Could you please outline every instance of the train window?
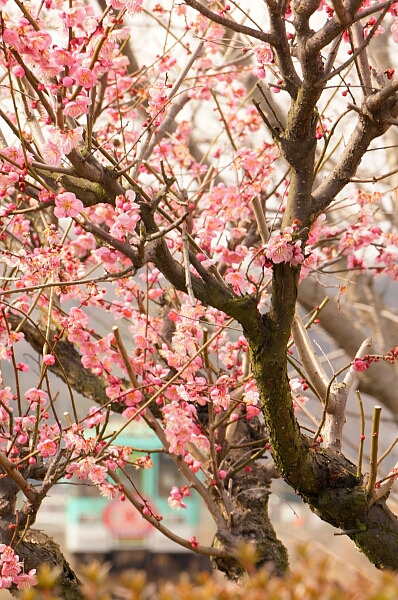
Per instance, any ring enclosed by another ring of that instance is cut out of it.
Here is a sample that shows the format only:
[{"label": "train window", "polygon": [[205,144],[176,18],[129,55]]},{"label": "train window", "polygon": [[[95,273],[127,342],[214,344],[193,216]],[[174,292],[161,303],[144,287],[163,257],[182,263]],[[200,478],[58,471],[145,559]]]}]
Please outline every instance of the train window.
[{"label": "train window", "polygon": [[170,491],[173,486],[181,487],[188,484],[184,476],[180,473],[170,457],[161,453],[159,455],[159,466],[158,489],[158,493],[160,497],[167,497],[170,495]]}]

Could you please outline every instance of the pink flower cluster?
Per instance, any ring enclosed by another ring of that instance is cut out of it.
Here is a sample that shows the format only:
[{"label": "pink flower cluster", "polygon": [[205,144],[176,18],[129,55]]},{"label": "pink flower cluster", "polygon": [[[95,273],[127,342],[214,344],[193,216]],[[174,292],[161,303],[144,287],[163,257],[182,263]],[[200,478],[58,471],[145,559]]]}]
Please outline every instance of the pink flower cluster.
[{"label": "pink flower cluster", "polygon": [[106,0],[106,4],[113,7],[116,10],[120,10],[124,8],[132,14],[140,14],[142,11],[143,0]]},{"label": "pink flower cluster", "polygon": [[156,127],[161,123],[165,116],[166,112],[165,108],[169,101],[166,91],[165,84],[159,81],[149,88],[148,93],[150,98],[148,102],[148,106],[147,111],[151,117],[151,118],[155,119],[154,124]]},{"label": "pink flower cluster", "polygon": [[83,131],[83,127],[77,127],[74,129],[63,130],[57,129],[50,125],[47,129],[49,134],[47,142],[41,147],[41,154],[48,164],[56,167],[60,166],[62,157],[70,153],[72,149],[78,146],[78,145],[83,139],[82,135]]},{"label": "pink flower cluster", "polygon": [[77,199],[75,194],[70,192],[63,192],[65,193],[58,194],[55,199],[55,205],[54,214],[57,218],[61,218],[74,217],[78,216],[84,207],[81,200]]},{"label": "pink flower cluster", "polygon": [[88,479],[95,484],[101,484],[105,481],[107,474],[107,468],[97,463],[94,457],[90,456],[79,461],[71,463],[66,469],[69,477],[75,476],[79,479],[83,480]]},{"label": "pink flower cluster", "polygon": [[194,405],[183,401],[180,402],[175,400],[163,407],[162,412],[165,419],[165,427],[164,431],[172,453],[185,456],[187,453],[186,446],[187,442],[192,442],[199,446],[204,450],[209,449],[209,444],[208,440],[202,433],[199,427],[195,422],[196,418],[196,409]]},{"label": "pink flower cluster", "polygon": [[265,69],[265,65],[269,64],[274,62],[274,58],[273,51],[271,47],[268,43],[264,43],[260,46],[253,49],[258,65],[251,70],[254,76],[260,79],[265,79],[266,75]]},{"label": "pink flower cluster", "polygon": [[37,584],[37,580],[35,576],[36,572],[36,569],[29,570],[29,573],[21,573],[23,567],[23,563],[19,561],[19,557],[10,546],[6,546],[5,544],[0,544],[0,564],[1,568],[0,583],[0,589],[10,588],[12,585],[16,585],[19,590],[33,586]]},{"label": "pink flower cluster", "polygon": [[301,248],[302,242],[301,240],[293,241],[293,236],[295,229],[292,227],[286,227],[281,235],[280,233],[275,237],[270,239],[268,243],[262,246],[262,250],[267,258],[274,264],[284,263],[288,263],[295,266],[302,263],[304,259]]},{"label": "pink flower cluster", "polygon": [[186,504],[182,501],[183,497],[186,497],[190,495],[190,490],[187,486],[183,486],[180,490],[177,486],[173,486],[170,492],[170,496],[168,498],[168,503],[170,507],[174,509],[187,508]]},{"label": "pink flower cluster", "polygon": [[358,372],[362,372],[369,368],[370,365],[369,360],[357,358],[355,358],[352,366],[354,370]]},{"label": "pink flower cluster", "polygon": [[125,238],[129,235],[134,235],[137,224],[140,220],[140,206],[134,201],[136,196],[132,190],[127,190],[125,196],[118,196],[116,200],[116,206],[114,222],[110,229],[110,234],[117,239],[124,241]]}]

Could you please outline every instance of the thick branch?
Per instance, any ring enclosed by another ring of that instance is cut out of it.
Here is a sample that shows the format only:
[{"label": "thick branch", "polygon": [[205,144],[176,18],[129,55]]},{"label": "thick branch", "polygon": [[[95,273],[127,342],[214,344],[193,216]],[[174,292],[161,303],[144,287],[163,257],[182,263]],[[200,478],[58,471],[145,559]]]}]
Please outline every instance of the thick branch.
[{"label": "thick branch", "polygon": [[[389,129],[390,124],[382,120],[383,115],[379,114],[379,120],[371,119],[363,114],[360,114],[356,127],[331,173],[327,176],[313,193],[313,210],[317,216],[329,205],[355,174],[358,167],[371,142],[376,138],[384,134]],[[394,102],[386,112],[395,115],[398,106],[398,102]]]},{"label": "thick branch", "polygon": [[24,564],[24,570],[27,572],[32,569],[37,569],[44,565],[48,565],[54,569],[59,569],[60,573],[57,582],[59,586],[60,596],[65,600],[84,600],[80,582],[62,553],[57,543],[50,537],[40,531],[34,530],[29,530],[18,546],[17,552]]},{"label": "thick branch", "polygon": [[210,10],[204,6],[197,0],[185,0],[185,4],[193,8],[212,21],[220,24],[232,30],[254,38],[270,44],[273,46],[277,46],[279,44],[279,40],[273,35],[252,28],[236,22],[231,19],[222,16]]},{"label": "thick branch", "polygon": [[[347,27],[351,25],[357,20],[356,18],[361,16],[356,14],[362,4],[362,0],[352,0],[348,6],[345,15],[348,22],[343,24],[340,22],[340,18],[337,14],[331,19],[319,30],[311,36],[307,43],[307,50],[311,56],[319,52],[343,32]],[[389,5],[393,4],[393,0],[390,1]],[[385,5],[379,5],[380,7]]]}]

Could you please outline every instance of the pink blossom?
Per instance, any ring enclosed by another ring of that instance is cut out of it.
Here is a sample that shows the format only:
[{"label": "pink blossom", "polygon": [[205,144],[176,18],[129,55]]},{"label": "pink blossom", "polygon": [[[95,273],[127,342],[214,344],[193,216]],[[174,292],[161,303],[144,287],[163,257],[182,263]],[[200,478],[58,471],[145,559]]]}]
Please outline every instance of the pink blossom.
[{"label": "pink blossom", "polygon": [[47,398],[47,393],[43,390],[42,390],[35,388],[31,388],[25,392],[25,398],[30,402],[36,405],[38,404],[42,405],[42,406],[46,404]]},{"label": "pink blossom", "polygon": [[46,142],[41,148],[41,154],[47,164],[57,167],[61,165],[61,157],[62,157],[61,153],[60,148],[56,146],[50,142]]},{"label": "pink blossom", "polygon": [[123,240],[127,233],[134,234],[135,232],[135,228],[140,219],[139,211],[130,211],[127,213],[122,213],[117,216],[114,224],[110,230],[111,235],[119,239]]},{"label": "pink blossom", "polygon": [[301,249],[302,242],[303,241],[299,240],[297,241],[296,241],[293,247],[293,256],[290,261],[290,264],[294,265],[295,266],[302,263],[304,259]]},{"label": "pink blossom", "polygon": [[56,196],[55,202],[56,208],[54,209],[54,213],[57,218],[75,217],[82,211],[84,207],[81,200],[77,199],[75,194],[70,192],[66,192]]},{"label": "pink blossom", "polygon": [[8,386],[3,389],[0,390],[0,401],[7,406],[8,406],[10,400],[11,401],[13,397],[11,390],[12,389]]},{"label": "pink blossom", "polygon": [[101,408],[94,406],[90,407],[90,408],[88,412],[88,417],[85,418],[85,422],[88,428],[91,428],[101,423],[105,422],[106,415],[102,412]]},{"label": "pink blossom", "polygon": [[264,68],[262,65],[258,65],[252,69],[252,72],[254,76],[260,79],[265,79],[266,77],[266,73]]},{"label": "pink blossom", "polygon": [[184,462],[188,465],[190,469],[193,473],[197,473],[200,469],[202,465],[203,464],[199,461],[193,458],[191,454],[187,453],[184,459]]},{"label": "pink blossom", "polygon": [[362,372],[369,368],[369,362],[365,360],[359,358],[355,358],[352,367],[355,371],[360,372]]},{"label": "pink blossom", "polygon": [[45,354],[43,357],[43,362],[48,366],[50,366],[54,364],[55,362],[55,357],[51,354]]},{"label": "pink blossom", "polygon": [[107,468],[101,465],[97,464],[95,464],[91,469],[88,476],[91,481],[95,484],[102,484],[105,480],[107,476]]},{"label": "pink blossom", "polygon": [[26,574],[27,573],[22,573],[18,575],[14,578],[14,583],[16,583],[19,590],[25,589],[31,587],[29,586],[33,586],[37,585],[38,581],[36,577],[36,569],[32,569]]},{"label": "pink blossom", "polygon": [[183,497],[178,487],[177,486],[173,486],[170,492],[170,496],[168,498],[168,502],[171,508],[175,509],[186,508],[187,508],[186,504],[182,501],[182,497]]},{"label": "pink blossom", "polygon": [[234,271],[236,272],[231,272],[226,275],[225,277],[225,281],[233,286],[234,290],[239,290],[243,292],[245,288],[246,284],[245,278],[244,277],[242,273],[238,271]]},{"label": "pink blossom", "polygon": [[248,421],[254,417],[258,416],[261,412],[260,408],[257,407],[252,405],[248,405],[246,408],[246,417]]},{"label": "pink blossom", "polygon": [[142,8],[143,0],[127,0],[127,2],[125,2],[126,9],[132,14],[139,14],[142,12]]},{"label": "pink blossom", "polygon": [[72,6],[74,7],[64,9],[64,19],[66,27],[75,27],[80,25],[84,21],[86,14],[86,9],[81,6]]},{"label": "pink blossom", "polygon": [[19,37],[16,31],[9,29],[5,29],[3,33],[3,42],[9,46],[13,46],[19,41]]},{"label": "pink blossom", "polygon": [[6,589],[10,588],[13,582],[13,578],[12,577],[8,577],[0,576],[0,589]]},{"label": "pink blossom", "polygon": [[118,488],[112,484],[106,481],[104,481],[98,485],[99,491],[100,491],[100,495],[105,497],[109,499],[112,499],[116,497],[118,493]]},{"label": "pink blossom", "polygon": [[14,67],[13,67],[12,71],[14,76],[18,78],[21,78],[25,76],[25,71],[22,66],[18,65]]},{"label": "pink blossom", "polygon": [[74,73],[77,83],[82,87],[86,89],[90,89],[94,86],[96,82],[96,78],[93,73],[91,69],[85,68],[80,66]]},{"label": "pink blossom", "polygon": [[147,110],[151,117],[157,119],[158,125],[162,121],[165,115],[165,107],[169,101],[165,91],[165,86],[163,82],[157,81],[153,86],[149,88],[148,92],[150,97]]},{"label": "pink blossom", "polygon": [[49,439],[45,439],[44,441],[38,443],[37,448],[41,454],[44,458],[47,458],[56,454],[57,450],[57,445],[54,441]]},{"label": "pink blossom", "polygon": [[69,154],[73,148],[77,147],[82,140],[83,129],[84,128],[80,126],[73,129],[61,130],[52,126],[48,127],[49,138],[47,143],[55,147],[60,149],[61,154]]},{"label": "pink blossom", "polygon": [[[69,87],[75,84],[75,80],[69,76],[65,76],[62,80],[62,85],[66,87]],[[68,104],[73,104],[73,102],[68,102]]]},{"label": "pink blossom", "polygon": [[[72,67],[74,62],[72,54],[67,49],[57,47],[52,50],[51,54],[52,58],[57,65],[62,66],[66,66],[70,68]],[[67,84],[63,82],[63,86]]]},{"label": "pink blossom", "polygon": [[256,59],[260,64],[268,64],[273,62],[274,58],[273,50],[272,50],[271,46],[267,43],[263,43],[263,44],[253,49]]},{"label": "pink blossom", "polygon": [[398,43],[398,17],[396,17],[392,26],[391,27],[392,38],[395,43]]},{"label": "pink blossom", "polygon": [[290,262],[293,256],[293,247],[288,240],[284,239],[283,236],[278,236],[271,239],[266,246],[265,253],[266,257],[270,259],[274,264],[278,264],[283,262],[286,263]]},{"label": "pink blossom", "polygon": [[78,95],[74,101],[71,101],[66,104],[63,111],[65,116],[70,116],[75,118],[83,114],[88,114],[88,108],[92,103],[91,99],[87,97],[82,95]]},{"label": "pink blossom", "polygon": [[294,242],[292,234],[294,233],[295,229],[294,227],[286,227],[283,232],[275,237],[270,239],[268,243],[263,246],[264,250],[265,256],[275,264],[283,263],[289,263],[294,266],[301,264],[304,259],[301,249],[301,239]]}]

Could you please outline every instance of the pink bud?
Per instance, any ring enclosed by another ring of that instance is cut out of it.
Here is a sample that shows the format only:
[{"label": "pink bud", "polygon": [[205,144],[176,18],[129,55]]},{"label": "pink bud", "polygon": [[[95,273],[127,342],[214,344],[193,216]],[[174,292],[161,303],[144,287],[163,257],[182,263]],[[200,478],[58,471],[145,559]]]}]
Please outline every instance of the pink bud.
[{"label": "pink bud", "polygon": [[15,77],[21,78],[25,76],[25,72],[22,66],[18,65],[14,67],[13,66],[12,72]]},{"label": "pink bud", "polygon": [[47,354],[43,356],[43,362],[47,365],[49,366],[54,364],[55,362],[55,357],[51,354]]},{"label": "pink bud", "polygon": [[67,87],[72,86],[75,82],[76,81],[72,78],[68,76],[67,76],[63,78],[62,81],[63,86]]},{"label": "pink bud", "polygon": [[224,470],[220,470],[218,474],[220,478],[221,480],[222,478],[222,480],[226,478],[227,474],[228,473]]}]

